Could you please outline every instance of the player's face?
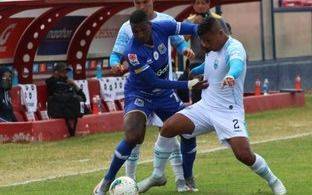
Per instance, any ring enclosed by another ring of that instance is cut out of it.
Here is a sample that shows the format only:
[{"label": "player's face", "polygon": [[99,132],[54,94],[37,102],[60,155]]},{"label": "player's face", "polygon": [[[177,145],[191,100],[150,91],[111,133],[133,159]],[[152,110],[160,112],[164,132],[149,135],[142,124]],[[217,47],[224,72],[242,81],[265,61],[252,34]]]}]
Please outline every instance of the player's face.
[{"label": "player's face", "polygon": [[193,9],[194,9],[196,13],[201,13],[199,14],[206,13],[208,10],[209,12],[210,6],[210,1],[202,0],[195,0],[194,4],[193,5]]},{"label": "player's face", "polygon": [[134,0],[134,5],[136,9],[144,11],[146,14],[150,15],[153,11],[153,4],[154,0]]},{"label": "player's face", "polygon": [[200,37],[202,45],[209,50],[214,51],[219,51],[222,47],[222,35],[223,31],[221,30],[217,32],[208,32],[203,35]]},{"label": "player's face", "polygon": [[149,22],[142,22],[138,24],[131,24],[131,28],[133,33],[133,36],[139,41],[143,43],[148,43],[150,41],[151,35],[151,26]]}]

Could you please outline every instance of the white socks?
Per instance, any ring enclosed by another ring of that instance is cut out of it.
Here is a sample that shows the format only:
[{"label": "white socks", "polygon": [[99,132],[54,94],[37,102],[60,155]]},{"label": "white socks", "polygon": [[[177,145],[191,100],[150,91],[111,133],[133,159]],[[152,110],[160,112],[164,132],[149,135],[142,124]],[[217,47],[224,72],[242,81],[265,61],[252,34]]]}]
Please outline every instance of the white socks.
[{"label": "white socks", "polygon": [[180,180],[184,180],[184,174],[182,164],[182,156],[180,148],[180,144],[176,136],[175,138],[174,145],[174,149],[172,153],[170,155],[169,160],[176,178],[175,177],[175,181]]},{"label": "white socks", "polygon": [[256,159],[255,163],[250,167],[254,172],[267,181],[270,185],[274,183],[277,179],[277,178],[270,169],[265,160],[259,155],[255,153]]},{"label": "white socks", "polygon": [[153,176],[158,178],[163,176],[164,175],[164,171],[166,164],[167,161],[170,155],[173,151],[176,143],[176,138],[170,138],[162,137],[160,134],[155,144],[154,151],[154,162],[153,160],[154,165]]},{"label": "white socks", "polygon": [[[170,157],[168,155],[169,160],[176,178],[175,179],[176,181],[180,179],[184,181],[184,176],[182,164],[182,157],[180,149],[180,145],[178,140],[177,137],[173,138],[169,138],[161,137],[160,134],[155,144],[155,153],[158,149],[157,144],[166,148],[165,144],[166,146],[168,143],[171,147],[167,146],[167,149],[164,150],[169,153]],[[138,144],[132,151],[130,155],[125,164],[125,171],[127,176],[135,180],[136,178],[136,169],[140,154],[140,146],[142,146]],[[156,171],[156,175],[158,175],[163,176],[164,172],[165,171],[161,172],[162,168]],[[157,161],[156,166],[157,168],[158,166],[158,161],[160,160],[156,160],[155,157],[153,159]],[[162,151],[163,150],[161,146],[160,151]],[[169,148],[171,149],[167,151],[168,147]],[[159,155],[158,157],[159,157],[163,155]],[[154,168],[155,166],[155,161],[154,163]]]},{"label": "white socks", "polygon": [[137,164],[139,159],[140,151],[140,144],[137,144],[135,148],[134,147],[130,155],[125,164],[125,171],[127,176],[135,180],[136,180],[136,172]]}]

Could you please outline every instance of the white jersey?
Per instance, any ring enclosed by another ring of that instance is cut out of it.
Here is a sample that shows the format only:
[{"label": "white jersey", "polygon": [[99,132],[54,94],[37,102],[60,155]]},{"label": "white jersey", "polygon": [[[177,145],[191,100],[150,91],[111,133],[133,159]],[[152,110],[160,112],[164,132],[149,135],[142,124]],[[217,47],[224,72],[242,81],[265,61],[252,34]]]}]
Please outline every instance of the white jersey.
[{"label": "white jersey", "polygon": [[[238,109],[243,111],[244,108],[243,103],[243,99],[244,81],[246,73],[246,53],[244,48],[242,44],[237,40],[231,37],[229,38],[221,50],[217,52],[212,51],[207,54],[206,53],[205,62],[204,78],[208,80],[209,86],[208,88],[202,91],[202,98],[206,104],[210,107],[220,109]],[[225,86],[223,89],[221,86],[223,82],[224,77],[228,74],[230,68],[228,63],[234,59],[238,59],[244,61],[244,67],[242,72],[239,77],[235,79],[235,83],[233,87]]]},{"label": "white jersey", "polygon": [[[112,51],[117,53],[124,54],[124,53],[129,41],[133,36],[133,34],[131,28],[130,21],[128,20],[122,25],[119,31]],[[175,19],[167,14],[156,12],[156,17],[150,21],[153,22],[164,20],[171,20],[175,21]]]}]

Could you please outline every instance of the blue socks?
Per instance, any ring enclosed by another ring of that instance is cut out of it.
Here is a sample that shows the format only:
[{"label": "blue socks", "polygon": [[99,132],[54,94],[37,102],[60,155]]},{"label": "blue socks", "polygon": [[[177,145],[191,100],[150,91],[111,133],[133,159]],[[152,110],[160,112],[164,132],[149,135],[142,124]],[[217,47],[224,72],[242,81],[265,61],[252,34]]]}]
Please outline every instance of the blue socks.
[{"label": "blue socks", "polygon": [[196,138],[186,139],[181,136],[181,141],[180,146],[181,144],[181,149],[183,164],[184,178],[189,178],[193,176],[193,165],[195,160],[196,154]]},{"label": "blue socks", "polygon": [[133,145],[128,144],[125,140],[122,140],[117,147],[115,151],[115,153],[109,169],[106,175],[105,176],[105,180],[109,180],[110,181],[114,180],[117,173],[124,163],[128,158],[131,153],[132,149],[136,146],[135,144]]}]

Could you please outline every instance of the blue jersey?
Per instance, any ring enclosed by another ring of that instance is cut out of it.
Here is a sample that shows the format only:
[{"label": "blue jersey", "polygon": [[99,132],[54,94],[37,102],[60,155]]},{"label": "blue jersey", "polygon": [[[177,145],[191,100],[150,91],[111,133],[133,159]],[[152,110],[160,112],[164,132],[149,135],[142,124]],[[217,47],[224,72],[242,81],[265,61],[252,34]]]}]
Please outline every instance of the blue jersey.
[{"label": "blue jersey", "polygon": [[[187,82],[178,81],[164,82],[164,80],[168,80],[168,41],[167,41],[169,36],[180,34],[185,34],[196,35],[197,25],[186,23],[181,23],[167,20],[169,21],[152,22],[152,33],[153,45],[151,46],[140,42],[133,37],[130,41],[125,51],[125,57],[128,61],[130,74],[125,85],[125,95],[132,93],[138,95],[151,97],[152,96],[157,96],[172,93],[172,89],[181,88],[187,88]],[[146,75],[148,71],[148,78]]]}]

